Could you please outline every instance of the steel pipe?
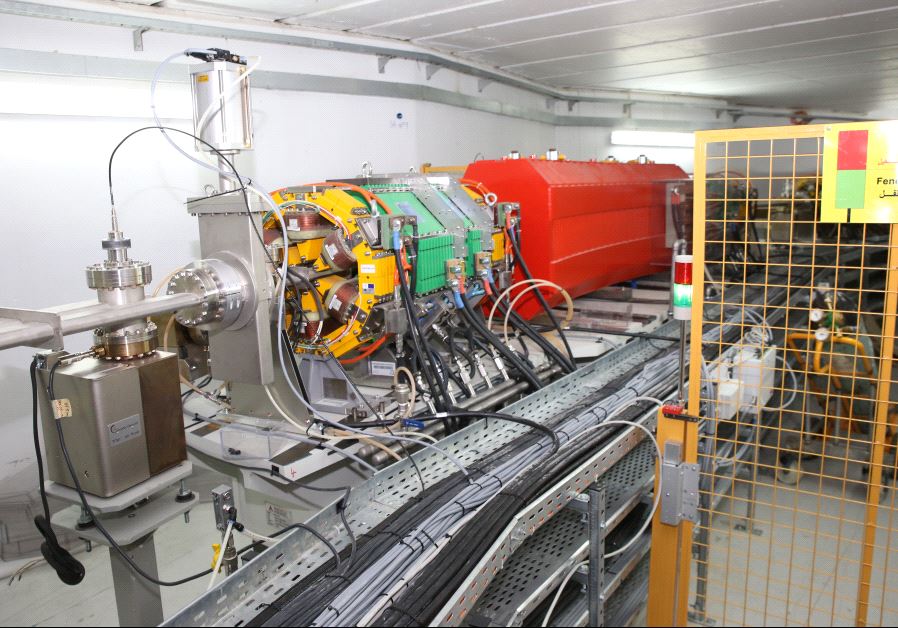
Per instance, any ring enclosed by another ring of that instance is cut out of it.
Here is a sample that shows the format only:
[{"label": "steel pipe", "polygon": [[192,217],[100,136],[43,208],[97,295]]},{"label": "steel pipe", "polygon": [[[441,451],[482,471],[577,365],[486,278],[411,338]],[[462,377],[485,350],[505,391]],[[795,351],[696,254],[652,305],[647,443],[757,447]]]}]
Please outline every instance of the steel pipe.
[{"label": "steel pipe", "polygon": [[[63,336],[92,330],[98,327],[106,327],[154,315],[175,311],[182,308],[197,305],[200,301],[200,296],[192,294],[178,294],[149,297],[139,302],[115,306],[98,302],[90,306],[80,303],[49,308],[43,311],[56,314],[60,317],[60,331]],[[54,338],[54,330],[51,324],[40,322],[25,322],[5,317],[0,323],[0,350],[18,346],[38,346]]]}]

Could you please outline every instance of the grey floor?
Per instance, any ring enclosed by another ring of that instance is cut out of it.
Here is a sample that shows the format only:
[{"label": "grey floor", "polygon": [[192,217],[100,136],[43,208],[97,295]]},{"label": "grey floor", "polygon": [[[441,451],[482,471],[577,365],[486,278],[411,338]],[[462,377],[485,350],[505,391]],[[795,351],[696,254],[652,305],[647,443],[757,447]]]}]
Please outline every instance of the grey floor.
[{"label": "grey floor", "polygon": [[[0,625],[7,626],[117,626],[118,622],[107,548],[95,546],[90,553],[82,551],[76,555],[86,568],[86,577],[80,585],[73,587],[61,583],[53,570],[44,564],[29,570],[18,580],[8,583],[8,577],[0,582]],[[156,533],[156,544],[160,578],[172,579],[209,568],[212,554],[211,545],[221,539],[215,528],[211,505],[199,504],[191,513],[189,524],[179,517],[165,525]],[[163,604],[165,615],[169,616],[205,590],[209,581],[207,577],[178,587],[163,589]]]},{"label": "grey floor", "polygon": [[[861,463],[826,459],[823,463],[818,459],[803,463],[804,474],[796,486],[787,486],[766,475],[756,476],[756,507],[752,534],[745,530],[748,483],[737,485],[735,498],[724,498],[716,508],[709,540],[707,616],[719,625],[855,625],[859,574],[863,548],[866,489]],[[893,489],[885,492],[878,511],[878,522],[874,543],[868,617],[868,625],[895,625],[898,616],[898,538],[898,500]],[[866,448],[853,448],[850,459],[864,459]],[[694,564],[690,600],[695,600],[697,570]],[[843,457],[847,449],[841,443],[833,448]]]}]

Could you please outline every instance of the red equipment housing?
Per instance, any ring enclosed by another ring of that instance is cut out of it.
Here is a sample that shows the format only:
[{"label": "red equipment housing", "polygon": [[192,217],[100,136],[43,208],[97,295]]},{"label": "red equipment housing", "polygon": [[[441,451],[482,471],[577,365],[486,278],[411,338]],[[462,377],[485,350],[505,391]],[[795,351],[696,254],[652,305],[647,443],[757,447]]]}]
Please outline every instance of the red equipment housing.
[{"label": "red equipment housing", "polygon": [[[476,160],[467,167],[464,178],[481,182],[502,201],[520,203],[522,254],[534,278],[549,280],[563,287],[575,298],[611,284],[657,273],[671,266],[671,252],[666,243],[668,181],[688,180],[688,175],[678,166],[670,164],[551,160],[531,159]],[[529,318],[539,311],[538,302],[528,296],[519,313]],[[562,301],[560,295],[553,294],[546,299],[554,306]]]}]

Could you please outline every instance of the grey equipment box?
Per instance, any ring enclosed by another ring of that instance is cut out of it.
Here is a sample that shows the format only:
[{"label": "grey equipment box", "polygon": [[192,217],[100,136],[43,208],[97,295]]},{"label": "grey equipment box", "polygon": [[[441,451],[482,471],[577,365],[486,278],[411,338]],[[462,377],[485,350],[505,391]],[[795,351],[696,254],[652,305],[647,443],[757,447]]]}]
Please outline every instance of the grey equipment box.
[{"label": "grey equipment box", "polygon": [[[113,361],[94,358],[85,358],[57,368],[54,375],[54,394],[57,399],[69,399],[73,416],[61,419],[67,449],[84,491],[100,497],[110,497],[186,460],[186,442],[183,425],[177,357],[172,353],[157,352],[149,356],[125,361]],[[47,388],[50,367],[66,353],[48,354],[45,366],[38,371],[41,388],[39,392],[44,444],[49,480],[71,488],[75,487],[63,456],[55,425]]]}]

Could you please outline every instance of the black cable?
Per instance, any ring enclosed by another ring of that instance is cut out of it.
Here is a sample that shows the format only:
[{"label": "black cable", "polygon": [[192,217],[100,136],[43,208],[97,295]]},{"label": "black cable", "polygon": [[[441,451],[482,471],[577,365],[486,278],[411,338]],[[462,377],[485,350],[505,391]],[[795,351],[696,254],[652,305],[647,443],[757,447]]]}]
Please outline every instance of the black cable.
[{"label": "black cable", "polygon": [[[404,441],[400,440],[396,440],[405,455],[414,469],[421,485],[422,494],[428,489],[422,473],[416,461],[406,446]],[[389,426],[385,426],[386,431],[392,435],[393,434]]]},{"label": "black cable", "polygon": [[[536,331],[534,327],[522,317],[512,310],[509,315],[509,320],[512,325],[524,333],[536,343],[552,359],[567,373],[571,373],[577,370],[576,364],[570,361],[570,359],[553,345],[546,338]],[[489,295],[492,303],[497,303],[496,299],[494,295],[498,293],[498,289],[492,281],[490,285],[493,295]],[[509,311],[505,305],[500,303],[497,307],[498,311],[504,316]]]},{"label": "black cable", "polygon": [[321,323],[328,319],[319,293],[310,279],[292,269],[288,269],[288,277],[292,278],[290,280],[297,279],[306,286],[306,290],[312,294]]},{"label": "black cable", "polygon": [[503,343],[478,319],[474,310],[466,296],[462,293],[460,296],[463,306],[461,311],[469,324],[474,326],[476,331],[499,351],[502,356],[508,361],[510,365],[517,369],[534,390],[539,390],[542,386],[539,380],[533,372]]},{"label": "black cable", "polygon": [[421,328],[416,318],[416,333],[418,333],[425,354],[421,356],[422,365],[427,364],[429,368],[433,369],[434,377],[437,384],[436,391],[442,400],[442,407],[445,409],[452,405],[452,401],[446,382],[446,377],[441,375],[441,371],[440,366],[433,357],[436,353],[431,347],[425,333]]},{"label": "black cable", "polygon": [[[387,519],[360,537],[359,548],[353,565],[342,578],[327,578],[324,568],[320,567],[308,577],[298,582],[281,596],[275,604],[262,610],[248,625],[253,626],[265,625],[298,626],[309,625],[317,614],[341,591],[350,585],[354,579],[413,529],[423,520],[430,516],[446,503],[456,491],[469,484],[469,478],[458,472],[436,482],[423,493],[407,501]],[[538,436],[528,433],[520,437],[506,449],[494,452],[479,462],[468,467],[469,473],[482,477],[512,457],[518,448],[531,445]]]},{"label": "black cable", "polygon": [[348,570],[355,556],[357,545],[357,540],[346,518],[346,510],[348,506],[348,500],[351,492],[351,488],[347,488],[343,497],[337,507],[341,521],[350,539],[351,546],[350,553],[346,561],[344,562],[343,573]]},{"label": "black cable", "polygon": [[[306,579],[298,582],[281,596],[276,604],[263,610],[248,625],[290,626],[307,625],[342,591],[351,584],[351,577],[361,574],[395,545],[397,538],[402,538],[441,507],[450,502],[460,489],[479,477],[485,478],[494,470],[544,438],[541,434],[530,431],[467,467],[473,478],[468,478],[458,471],[436,482],[424,493],[406,502],[392,515],[362,537],[359,552],[347,580],[325,579],[321,568]],[[550,427],[555,427],[590,409],[600,400],[619,388],[643,368],[642,364],[619,376],[602,388],[591,392],[577,403],[565,408],[545,423]],[[594,454],[596,443],[592,438],[604,430],[597,430],[581,443]],[[471,551],[463,550],[460,554],[471,555]],[[563,451],[566,455],[572,448],[567,447]],[[554,468],[543,464],[548,472]],[[518,501],[518,510],[524,505]]]},{"label": "black cable", "polygon": [[[553,358],[565,372],[571,373],[577,370],[576,364],[571,362],[568,356],[563,353],[556,347],[544,336],[538,332],[534,325],[529,322],[512,310],[509,316],[509,321],[512,326],[529,337],[537,343],[549,357]],[[504,306],[500,304],[498,310],[504,314],[507,310]]]},{"label": "black cable", "polygon": [[[195,384],[196,388],[201,389],[210,384],[212,380],[212,375],[208,375],[199,383]],[[187,400],[195,392],[193,389],[189,389],[181,394],[182,402]]]},{"label": "black cable", "polygon": [[290,362],[294,376],[300,388],[300,392],[304,401],[311,406],[311,399],[308,393],[303,380],[297,363],[295,354],[286,331],[282,329],[280,333],[281,339],[288,351]]},{"label": "black cable", "polygon": [[43,459],[40,446],[37,389],[36,372],[38,359],[36,356],[32,361],[29,369],[31,381],[32,391],[33,429],[33,434],[35,453],[38,470],[39,486],[39,491],[44,515],[47,521],[50,522],[50,511],[45,486],[45,477],[43,467]]},{"label": "black cable", "polygon": [[347,486],[325,487],[321,487],[303,483],[291,479],[281,474],[279,470],[275,470],[277,465],[272,465],[272,467],[254,467],[240,466],[239,468],[252,471],[257,471],[266,473],[273,477],[276,477],[288,483],[294,487],[319,492],[344,492],[351,487]]},{"label": "black cable", "polygon": [[117,152],[126,141],[138,133],[149,130],[169,131],[189,137],[205,146],[225,163],[236,179],[239,186],[235,191],[241,191],[245,207],[249,218],[255,232],[263,246],[265,253],[277,273],[279,265],[274,262],[259,230],[252,218],[252,212],[245,184],[243,178],[236,169],[232,162],[219,150],[201,138],[191,133],[173,127],[161,126],[147,126],[135,130],[127,134],[115,147],[110,155],[108,163],[108,183],[111,206],[115,207],[112,178],[113,161]]},{"label": "black cable", "polygon": [[[160,580],[145,572],[134,560],[115,540],[96,516],[87,500],[65,442],[65,438],[62,427],[63,419],[54,419],[56,430],[63,457],[84,511],[89,514],[95,527],[107,541],[111,548],[115,550],[137,575],[158,586],[174,587],[209,575],[214,571],[210,568],[204,571],[172,582]],[[62,361],[56,361],[50,369],[48,379],[48,393],[51,403],[56,399],[53,388],[55,373]]]},{"label": "black cable", "polygon": [[504,413],[477,411],[452,411],[429,415],[419,415],[413,416],[408,419],[423,422],[436,421],[446,417],[453,418],[464,418],[483,419],[490,418],[502,420],[523,425],[544,433],[550,437],[553,443],[553,452],[560,448],[560,442],[557,433],[546,425],[526,418]]},{"label": "black cable", "polygon": [[526,361],[529,366],[533,367],[535,366],[532,360],[530,360],[530,353],[526,343],[519,331],[516,335],[516,338],[521,348],[521,352],[522,358]]},{"label": "black cable", "polygon": [[[108,165],[108,183],[111,206],[115,207],[112,178],[112,170],[114,158],[118,150],[129,138],[143,131],[156,129],[161,132],[170,131],[189,137],[205,146],[223,161],[233,174],[239,186],[235,191],[239,190],[247,213],[247,217],[262,248],[275,273],[280,277],[280,266],[273,258],[265,243],[263,235],[253,219],[253,214],[244,180],[231,161],[219,150],[201,138],[177,128],[162,126],[149,126],[137,129],[126,135],[115,147],[110,155]],[[291,282],[298,295],[299,291],[288,271],[287,276],[281,280]],[[312,290],[314,298],[320,301],[316,290]],[[231,193],[229,191],[214,195],[211,198]],[[288,253],[285,248],[284,255]]]},{"label": "black cable", "polygon": [[[462,347],[456,344],[455,340],[456,334],[461,334],[461,330],[454,326],[449,326],[449,343],[458,356],[459,355],[468,363],[468,373],[471,378],[475,377],[476,373],[476,364],[471,355],[465,353]],[[465,332],[471,332],[470,327]],[[469,345],[470,350],[473,351],[473,348]]]},{"label": "black cable", "polygon": [[448,384],[450,380],[456,384],[461,394],[465,395],[466,399],[470,397],[465,388],[463,383],[460,378],[450,367],[450,366],[439,352],[435,351],[432,354],[434,361],[438,366],[438,371],[443,374],[443,381],[447,388],[447,395],[448,393]]},{"label": "black cable", "polygon": [[36,460],[38,468],[39,492],[44,514],[35,516],[33,521],[44,540],[40,547],[41,553],[47,562],[56,572],[61,581],[72,586],[79,584],[83,580],[85,573],[85,568],[71,553],[60,545],[51,524],[51,517],[45,485],[45,478],[43,470],[43,459],[40,446],[36,371],[38,358],[34,356],[29,369],[31,382],[32,394],[33,434]]},{"label": "black cable", "polygon": [[[455,473],[432,485],[424,498],[407,501],[394,514],[364,536],[359,555],[352,570],[352,575],[360,574],[374,563],[420,521],[431,515],[439,504],[451,501],[461,486],[467,485],[460,473]],[[511,505],[508,511],[510,518],[529,502],[521,491],[529,485],[539,486],[532,475],[526,475],[513,487],[503,489],[490,503],[488,520],[482,518],[470,523],[453,537],[452,545],[443,551],[441,560],[433,563],[432,572],[440,571],[453,578],[467,576],[473,568],[463,562],[469,559],[476,563],[493,542],[492,531],[480,526],[480,522],[499,523],[497,535],[507,524],[492,507],[500,502]],[[263,611],[248,625],[308,625],[351,581],[322,580],[318,572],[298,582],[273,605]],[[599,401],[623,386],[644,367],[642,362],[598,390],[591,392],[575,404],[552,417],[546,424],[554,427],[591,409]],[[581,465],[584,455],[593,455],[605,430],[596,430],[562,449],[551,464],[543,463],[536,465],[545,477],[563,466],[555,463],[564,455],[571,465]],[[532,446],[541,435],[529,432],[467,468],[472,472],[488,472],[519,453],[523,448]],[[427,587],[417,589],[406,599],[397,603],[407,610],[409,600],[428,605],[442,605],[440,598],[458,589],[452,582],[443,581]],[[736,329],[725,330],[723,342],[734,342],[739,333]],[[656,352],[645,360],[673,355],[670,350]],[[770,295],[772,303],[782,294],[781,290]],[[421,626],[428,623],[424,615],[419,615]],[[387,623],[378,619],[374,623],[381,626]],[[463,563],[459,566],[453,563],[457,560]]]},{"label": "black cable", "polygon": [[[377,417],[381,415],[375,408],[366,395],[364,395],[358,386],[349,375],[343,365],[332,352],[329,352],[329,357],[336,365],[350,385],[353,389],[358,398],[362,400],[372,413],[373,416]],[[403,440],[397,440],[405,455],[410,461],[417,474],[422,488],[422,493],[427,488],[422,474],[416,462],[412,457]],[[364,429],[377,424],[363,424],[352,426],[360,429]],[[387,426],[387,432],[392,433]]]},{"label": "black cable", "polygon": [[[418,230],[417,221],[411,224],[413,234],[411,240],[412,253],[409,257],[409,263],[411,267],[410,280],[403,288],[401,285],[401,293],[406,300],[406,304],[409,313],[414,320],[414,333],[418,334],[424,353],[421,357],[423,369],[432,369],[438,387],[430,394],[438,393],[438,397],[433,400],[442,399],[442,403],[436,403],[442,410],[451,407],[452,401],[444,382],[437,373],[437,368],[431,357],[434,353],[431,347],[426,334],[422,329],[417,318],[414,314],[414,302],[409,285],[416,287],[417,279],[418,244]],[[405,281],[400,251],[394,251],[401,284]]]},{"label": "black cable", "polygon": [[[335,563],[335,568],[339,568],[342,563],[339,553],[335,546],[325,537],[319,532],[310,526],[300,523],[294,523],[270,535],[270,538],[276,538],[294,529],[301,529],[313,535],[326,546],[333,556]],[[251,543],[237,552],[238,555],[265,543],[263,540],[256,540]],[[212,568],[207,573],[202,575],[211,574]]]},{"label": "black cable", "polygon": [[442,390],[438,391],[435,382],[438,378],[431,372],[428,357],[423,340],[423,335],[414,310],[414,301],[409,290],[402,263],[401,253],[399,249],[394,249],[394,255],[398,272],[400,287],[400,295],[404,302],[406,314],[410,327],[409,333],[412,338],[414,349],[421,363],[421,371],[426,381],[432,397],[438,408],[445,409],[448,399],[444,399],[437,396]]},{"label": "black cable", "polygon": [[[549,318],[553,326],[561,338],[570,359],[576,365],[576,360],[571,348],[563,331],[559,323],[552,310],[538,288],[535,288],[533,291]],[[515,259],[519,262],[521,269],[527,279],[532,281],[534,279],[527,266],[522,254],[520,246],[512,230],[508,230],[508,234],[515,254]]]}]

